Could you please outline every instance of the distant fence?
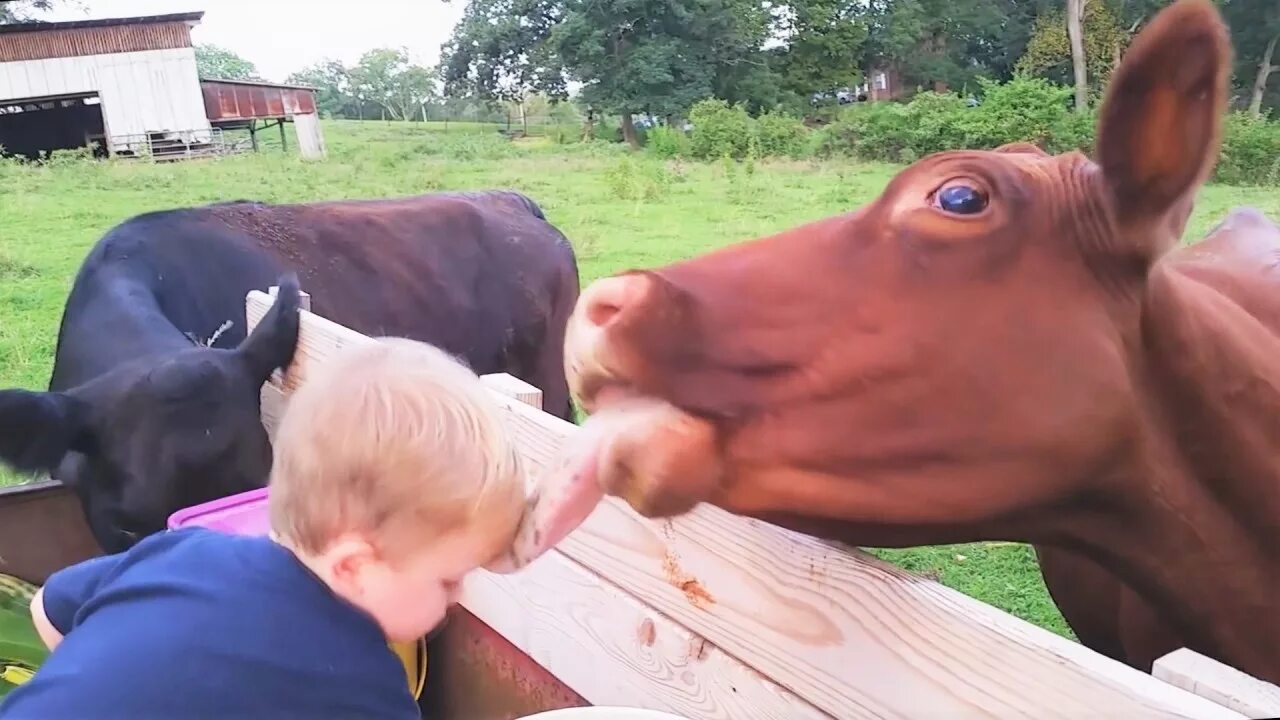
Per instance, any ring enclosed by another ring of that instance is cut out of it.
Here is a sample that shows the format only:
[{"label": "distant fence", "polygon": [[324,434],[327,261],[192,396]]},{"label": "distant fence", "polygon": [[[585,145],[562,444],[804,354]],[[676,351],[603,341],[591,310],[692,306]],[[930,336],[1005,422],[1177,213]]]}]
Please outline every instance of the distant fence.
[{"label": "distant fence", "polygon": [[250,148],[243,143],[225,134],[223,130],[215,127],[210,129],[118,135],[111,135],[106,138],[111,154],[116,157],[130,159],[148,159],[156,161],[170,161],[245,153]]},{"label": "distant fence", "polygon": [[550,129],[559,126],[571,126],[579,129],[584,121],[580,118],[544,114],[520,116],[518,112],[447,112],[437,109],[428,109],[424,116],[421,112],[408,120],[399,120],[378,116],[360,118],[352,117],[335,117],[330,119],[355,122],[374,122],[398,124],[426,123],[446,131],[464,131],[480,129],[491,129],[501,131],[525,131],[532,136],[547,135]]},{"label": "distant fence", "polygon": [[[466,580],[460,604],[563,685],[592,704],[646,707],[694,718],[802,719],[871,717],[1230,718],[1280,716],[1280,689],[1183,650],[1160,659],[1154,675],[1143,673],[939,584],[901,570],[861,552],[704,505],[669,521],[645,519],[620,500],[609,498],[561,544],[520,572],[503,576],[480,571]],[[540,410],[541,392],[513,377],[484,376],[534,473],[546,467],[579,428]],[[262,387],[262,420],[271,433],[292,392],[338,348],[377,341],[304,309],[294,362]],[[255,290],[246,297],[247,328],[251,331],[269,310],[271,295]],[[519,659],[491,657],[495,684],[508,676]]]}]

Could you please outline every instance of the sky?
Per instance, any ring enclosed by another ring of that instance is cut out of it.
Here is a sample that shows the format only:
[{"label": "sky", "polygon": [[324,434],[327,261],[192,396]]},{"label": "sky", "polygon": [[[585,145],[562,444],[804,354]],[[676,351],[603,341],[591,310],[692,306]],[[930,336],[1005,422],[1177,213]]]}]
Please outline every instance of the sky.
[{"label": "sky", "polygon": [[256,65],[260,75],[268,81],[283,82],[287,75],[330,56],[350,65],[355,63],[364,52],[375,47],[406,47],[416,62],[430,66],[437,62],[441,44],[447,40],[464,9],[467,0],[454,0],[447,4],[438,0],[356,0],[321,2],[314,0],[73,0],[41,15],[41,20],[60,21],[204,11],[204,18],[191,34],[196,44],[213,44],[228,48]]}]

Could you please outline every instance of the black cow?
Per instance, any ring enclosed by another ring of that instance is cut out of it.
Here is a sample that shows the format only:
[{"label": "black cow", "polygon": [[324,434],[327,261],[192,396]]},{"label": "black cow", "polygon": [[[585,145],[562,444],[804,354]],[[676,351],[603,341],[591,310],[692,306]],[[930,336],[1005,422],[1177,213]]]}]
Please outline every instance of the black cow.
[{"label": "black cow", "polygon": [[[397,199],[272,206],[243,201],[140,215],[110,230],[87,255],[65,305],[49,392],[0,391],[0,460],[25,472],[45,471],[77,491],[92,531],[106,552],[118,551],[163,528],[168,515],[182,507],[264,485],[272,450],[260,419],[259,388],[273,371],[290,363],[297,338],[298,276],[316,313],[370,335],[404,336],[429,342],[465,359],[477,373],[508,372],[542,389],[547,411],[567,419],[572,411],[562,362],[564,328],[580,289],[573,248],[530,199],[516,192],[437,194]],[[248,291],[282,285],[275,306],[246,339],[244,303]]]}]

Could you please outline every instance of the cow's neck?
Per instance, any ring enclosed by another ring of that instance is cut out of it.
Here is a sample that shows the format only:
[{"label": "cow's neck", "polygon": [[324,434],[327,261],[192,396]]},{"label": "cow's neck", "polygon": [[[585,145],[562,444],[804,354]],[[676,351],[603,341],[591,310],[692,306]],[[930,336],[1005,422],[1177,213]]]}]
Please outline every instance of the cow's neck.
[{"label": "cow's neck", "polygon": [[170,353],[191,347],[194,341],[181,332],[164,314],[152,288],[146,283],[122,273],[103,272],[100,276],[76,289],[76,296],[69,300],[59,338],[59,349],[50,389],[61,389],[81,384],[118,366],[151,355]]},{"label": "cow's neck", "polygon": [[1113,491],[1105,501],[1088,503],[1088,509],[1073,513],[1065,544],[1060,537],[1052,540],[1093,557],[1161,613],[1195,649],[1253,674],[1280,680],[1275,648],[1280,647],[1280,624],[1274,621],[1280,611],[1280,566],[1274,549],[1280,541],[1274,534],[1254,532],[1214,484],[1197,475],[1184,455],[1166,438],[1153,438],[1109,481]]},{"label": "cow's neck", "polygon": [[1201,649],[1248,671],[1275,679],[1280,675],[1275,648],[1280,647],[1280,522],[1280,339],[1243,310],[1209,288],[1179,275],[1159,278],[1160,301],[1145,312],[1135,349],[1135,381],[1141,401],[1142,432],[1130,456],[1117,467],[1111,488],[1113,514],[1104,510],[1083,526],[1089,535],[1075,538],[1162,611]]}]

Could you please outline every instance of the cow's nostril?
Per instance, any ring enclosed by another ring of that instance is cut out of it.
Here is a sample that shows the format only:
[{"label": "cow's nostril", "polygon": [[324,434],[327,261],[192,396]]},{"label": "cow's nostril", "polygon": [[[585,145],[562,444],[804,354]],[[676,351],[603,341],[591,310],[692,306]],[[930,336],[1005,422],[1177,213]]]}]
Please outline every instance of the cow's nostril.
[{"label": "cow's nostril", "polygon": [[613,321],[645,293],[649,280],[641,275],[626,275],[601,279],[590,285],[584,293],[582,300],[585,318],[590,325],[599,328],[603,328]]},{"label": "cow's nostril", "polygon": [[608,324],[617,314],[621,309],[617,304],[600,301],[592,304],[587,307],[587,319],[593,326],[602,327]]}]

